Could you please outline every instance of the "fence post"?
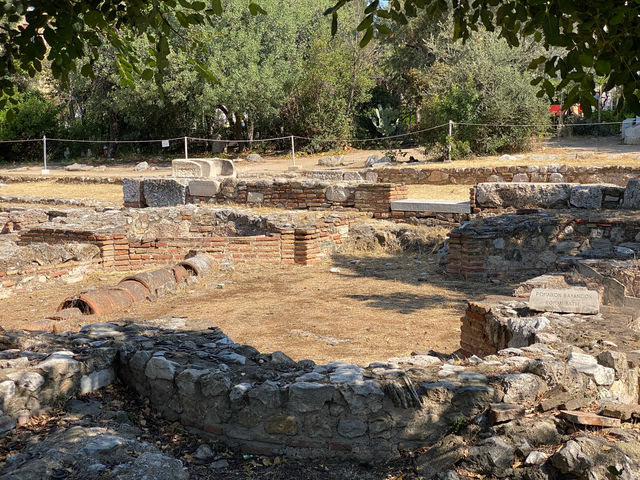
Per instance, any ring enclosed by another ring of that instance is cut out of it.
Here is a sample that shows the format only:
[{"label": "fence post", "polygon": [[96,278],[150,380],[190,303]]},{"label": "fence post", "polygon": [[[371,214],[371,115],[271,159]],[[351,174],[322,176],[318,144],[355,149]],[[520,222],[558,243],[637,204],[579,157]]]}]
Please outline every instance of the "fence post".
[{"label": "fence post", "polygon": [[188,151],[187,140],[187,136],[185,136],[184,139],[184,150],[185,160],[189,159],[188,158]]},{"label": "fence post", "polygon": [[453,127],[453,123],[455,123],[451,120],[449,120],[448,147],[448,153],[447,162],[452,162],[451,154],[452,148],[452,143],[453,137],[452,139]]},{"label": "fence post", "polygon": [[291,135],[291,139],[292,157],[292,164],[295,168],[295,146],[294,137],[295,136]]},{"label": "fence post", "polygon": [[45,175],[50,173],[47,167],[47,150],[46,135],[43,135],[43,152],[44,168],[42,169],[41,174]]}]

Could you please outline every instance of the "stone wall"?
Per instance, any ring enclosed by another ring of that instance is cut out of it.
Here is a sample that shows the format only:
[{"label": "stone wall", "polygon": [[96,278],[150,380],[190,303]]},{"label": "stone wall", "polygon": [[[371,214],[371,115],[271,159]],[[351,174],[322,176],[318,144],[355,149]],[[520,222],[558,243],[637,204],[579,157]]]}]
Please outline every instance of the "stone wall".
[{"label": "stone wall", "polygon": [[570,265],[573,259],[588,258],[616,258],[623,259],[634,258],[640,251],[640,221],[635,213],[627,212],[573,210],[531,214],[507,214],[485,218],[477,218],[451,231],[446,258],[446,272],[453,277],[483,281],[520,279],[529,278]]},{"label": "stone wall", "polygon": [[[621,426],[620,418],[611,418],[622,406],[633,411],[638,402],[638,358],[624,352],[633,346],[630,341],[615,348],[598,343],[588,354],[575,346],[566,350],[540,327],[528,343],[497,351],[485,360],[475,357],[465,360],[427,355],[396,358],[361,366],[338,361],[319,366],[310,360],[294,361],[282,352],[262,353],[250,346],[236,343],[215,327],[201,332],[184,331],[179,324],[157,326],[92,324],[78,332],[61,335],[4,331],[0,336],[0,429],[4,431],[75,395],[98,390],[119,379],[169,421],[177,421],[201,437],[223,443],[240,453],[306,459],[356,461],[371,464],[386,462],[407,454],[414,455],[422,478],[437,478],[437,474],[459,466],[463,471],[493,476],[515,471],[535,475],[543,462],[551,475],[580,471],[563,463],[566,452],[544,455],[539,463],[517,463],[516,448],[526,448],[523,458],[536,449],[558,452],[556,446],[575,436],[562,437],[562,421],[548,419],[554,411],[559,416],[581,414],[563,411],[598,405],[608,406],[612,416],[606,417],[588,413],[590,421],[605,422],[607,426]],[[486,311],[494,316],[497,333],[523,304],[522,300],[487,301]],[[628,456],[622,457],[615,446],[607,445],[608,458],[588,469],[605,468],[625,457],[627,472],[640,471]],[[467,427],[471,429],[468,443],[460,436]],[[576,425],[569,425],[565,430],[575,433]],[[507,343],[520,337],[512,334]],[[589,319],[575,318],[578,324]]]},{"label": "stone wall", "polygon": [[594,210],[603,209],[617,209],[636,210],[640,209],[640,179],[630,179],[625,187],[608,184],[594,184],[584,185],[568,183],[480,183],[472,188],[470,195],[471,207],[473,212],[488,211],[498,211],[509,208],[524,209],[538,208],[547,209],[562,209],[573,208]]},{"label": "stone wall", "polygon": [[[297,215],[257,215],[237,209],[189,205],[181,207],[151,208],[139,210],[99,212],[75,209],[51,215],[41,212],[37,215],[9,216],[4,228],[21,228],[12,233],[12,238],[17,235],[17,244],[8,241],[0,258],[0,285],[4,288],[14,288],[98,269],[121,270],[138,270],[153,266],[179,262],[195,251],[204,253],[221,263],[258,263],[262,264],[283,263],[306,265],[318,262],[335,252],[348,234],[351,225],[360,220],[357,214],[331,214],[309,213]],[[25,222],[16,224],[21,219]]]},{"label": "stone wall", "polygon": [[432,168],[405,167],[399,168],[377,168],[373,170],[378,176],[378,182],[387,183],[422,184],[446,185],[453,184],[473,185],[485,182],[545,182],[590,184],[599,183],[607,183],[623,187],[631,178],[640,178],[640,167],[632,166],[580,166],[556,165],[538,166],[534,165],[524,166],[510,166],[485,167],[450,168],[444,167],[436,169]]},{"label": "stone wall", "polygon": [[407,198],[407,190],[403,184],[380,183],[343,182],[338,184],[320,180],[300,180],[281,178],[274,179],[248,180],[226,179],[222,181],[212,180],[162,179],[125,179],[123,186],[125,206],[134,207],[174,206],[189,203],[226,203],[268,206],[297,210],[309,210],[353,208],[359,211],[370,212],[377,218],[389,218],[391,210],[389,202]]}]

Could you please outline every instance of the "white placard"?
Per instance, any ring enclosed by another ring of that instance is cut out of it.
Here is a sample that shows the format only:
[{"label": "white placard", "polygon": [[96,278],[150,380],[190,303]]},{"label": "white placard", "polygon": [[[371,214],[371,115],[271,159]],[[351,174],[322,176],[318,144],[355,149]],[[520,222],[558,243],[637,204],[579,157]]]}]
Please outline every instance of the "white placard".
[{"label": "white placard", "polygon": [[164,148],[169,147],[169,140],[162,140],[161,143],[162,143],[162,147]]}]

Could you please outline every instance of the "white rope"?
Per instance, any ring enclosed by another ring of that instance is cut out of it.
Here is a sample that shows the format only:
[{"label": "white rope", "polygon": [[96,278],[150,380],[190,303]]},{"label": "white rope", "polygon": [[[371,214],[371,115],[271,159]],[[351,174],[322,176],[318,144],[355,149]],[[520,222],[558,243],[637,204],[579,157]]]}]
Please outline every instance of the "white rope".
[{"label": "white rope", "polygon": [[41,142],[43,141],[42,138],[38,138],[40,139],[33,139],[13,140],[0,140],[0,143],[17,143],[36,142]]},{"label": "white rope", "polygon": [[448,126],[448,124],[442,124],[436,126],[412,132],[390,136],[385,137],[381,137],[362,139],[341,139],[319,138],[308,137],[298,136],[294,136],[294,138],[303,139],[311,141],[330,142],[341,142],[352,143],[359,142],[378,141],[396,138],[411,136],[429,131]]},{"label": "white rope", "polygon": [[622,125],[623,122],[606,122],[594,123],[572,124],[553,124],[549,125],[539,124],[504,124],[482,123],[460,122],[454,122],[454,125],[477,126],[502,127],[535,127],[546,128],[569,127],[582,127],[587,126],[610,125]]},{"label": "white rope", "polygon": [[[384,137],[380,137],[360,139],[349,139],[317,138],[293,135],[261,139],[248,140],[246,139],[212,139],[196,137],[187,137],[188,140],[206,142],[231,143],[262,143],[272,141],[288,140],[292,137],[296,139],[321,142],[339,142],[350,143],[378,141],[407,137],[449,126],[447,123],[411,132]],[[548,128],[571,127],[586,127],[604,125],[622,125],[624,122],[607,122],[576,124],[507,124],[485,123],[461,122],[453,122],[453,125],[470,126],[499,127],[531,127]],[[47,141],[81,143],[122,144],[149,143],[157,143],[165,141],[174,141],[183,140],[185,137],[138,140],[91,140],[77,139],[47,138]],[[42,142],[43,138],[32,139],[0,140],[0,143],[13,143]]]},{"label": "white rope", "polygon": [[263,139],[246,140],[246,139],[239,140],[223,139],[210,139],[194,137],[186,137],[190,140],[209,142],[234,143],[252,143],[273,141],[284,140],[289,140],[292,136],[288,136],[284,137],[279,137]]},{"label": "white rope", "polygon": [[[84,140],[52,138],[47,138],[47,141],[69,142],[82,143],[101,143],[106,144],[111,143],[111,144],[115,143],[116,144],[120,143],[124,144],[139,143],[155,143],[165,141],[172,141],[181,140],[185,137],[177,137],[175,138],[164,139],[146,140]],[[38,139],[41,141],[43,139]]]}]

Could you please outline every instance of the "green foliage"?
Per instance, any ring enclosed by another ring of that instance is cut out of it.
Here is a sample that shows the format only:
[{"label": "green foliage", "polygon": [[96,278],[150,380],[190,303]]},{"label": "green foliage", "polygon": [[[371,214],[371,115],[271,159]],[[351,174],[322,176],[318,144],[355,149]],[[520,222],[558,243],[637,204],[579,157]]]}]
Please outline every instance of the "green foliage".
[{"label": "green foliage", "polygon": [[383,137],[392,136],[398,132],[399,122],[399,112],[395,109],[391,107],[382,107],[379,103],[370,117],[370,118],[378,133]]},{"label": "green foliage", "polygon": [[[376,52],[373,48],[360,49],[354,39],[353,35],[357,21],[356,11],[351,11],[352,24],[344,22],[334,38],[330,38],[328,33],[311,35],[299,79],[293,90],[289,100],[283,107],[280,113],[284,121],[284,129],[297,135],[309,137],[342,139],[351,137],[355,117],[362,105],[371,98],[371,89],[375,86],[374,67]],[[342,147],[334,142],[312,142],[304,147],[310,152]]]},{"label": "green foliage", "polygon": [[[398,26],[406,25],[421,12],[432,22],[446,14],[453,18],[452,39],[472,42],[487,31],[496,33],[512,47],[518,47],[527,42],[541,43],[546,50],[528,63],[528,67],[538,73],[534,83],[539,86],[538,95],[552,97],[569,85],[571,88],[565,100],[565,108],[579,102],[584,112],[589,116],[595,103],[593,96],[597,76],[606,76],[605,92],[616,86],[622,87],[624,100],[634,112],[640,113],[640,99],[638,95],[640,84],[636,66],[640,63],[640,37],[636,34],[640,28],[640,3],[615,0],[600,0],[596,2],[582,2],[570,0],[477,1],[407,0],[391,0],[382,10],[380,0],[369,0],[369,4],[363,15],[362,26],[362,42],[367,44],[376,29],[381,33],[388,32],[389,18]],[[354,0],[340,0],[324,13],[336,17],[338,10]],[[552,82],[559,77],[560,83]]]},{"label": "green foliage", "polygon": [[[170,41],[172,37],[181,39],[174,46],[189,54],[190,65],[204,77],[213,82],[213,75],[198,58],[206,48],[205,38],[196,36],[194,26],[208,24],[221,10],[220,1],[213,1],[209,9],[203,1],[173,0],[129,0],[125,2],[96,2],[92,0],[72,0],[59,2],[34,2],[30,0],[0,0],[0,90],[5,96],[0,99],[0,109],[8,104],[17,105],[13,101],[14,85],[11,76],[19,67],[33,78],[46,67],[50,68],[52,76],[63,84],[68,82],[70,74],[79,70],[84,77],[95,77],[94,68],[102,53],[101,47],[108,45],[114,53],[114,59],[120,82],[134,88],[137,77],[162,83],[164,71],[169,67]],[[141,56],[134,46],[137,38],[146,38],[150,46]],[[263,9],[251,3],[248,10],[254,15],[264,13]]]},{"label": "green foliage", "polygon": [[[452,136],[462,143],[458,146],[453,141],[457,156],[468,156],[467,146],[476,154],[489,154],[526,149],[534,133],[546,131],[549,120],[547,102],[536,97],[536,90],[530,83],[525,68],[535,50],[532,46],[512,49],[497,34],[486,31],[467,44],[453,43],[449,40],[453,27],[451,23],[430,25],[430,34],[420,34],[412,22],[407,26],[408,32],[398,31],[403,43],[418,35],[423,35],[421,51],[409,57],[402,47],[393,52],[389,61],[390,66],[399,65],[408,68],[412,75],[406,78],[405,87],[410,91],[409,102],[416,104],[420,115],[422,128],[428,128],[454,121],[456,125]],[[446,129],[440,128],[423,136],[422,142],[427,145],[435,142],[445,144]],[[514,127],[498,125],[523,125],[537,126]],[[419,26],[425,20],[419,17],[416,22]],[[482,126],[472,124],[490,124]]]},{"label": "green foliage", "polygon": [[[18,107],[17,114],[8,117],[9,107],[0,111],[0,140],[34,139],[41,138],[45,135],[50,136],[54,135],[58,130],[60,107],[48,100],[37,90],[28,90],[24,92],[20,92],[14,95],[12,104]],[[0,161],[28,161],[42,158],[43,142],[30,142],[26,143],[0,143]]]}]

